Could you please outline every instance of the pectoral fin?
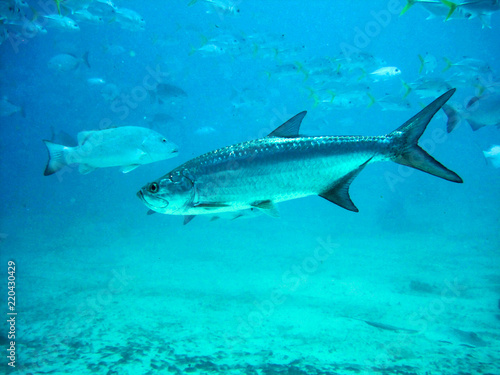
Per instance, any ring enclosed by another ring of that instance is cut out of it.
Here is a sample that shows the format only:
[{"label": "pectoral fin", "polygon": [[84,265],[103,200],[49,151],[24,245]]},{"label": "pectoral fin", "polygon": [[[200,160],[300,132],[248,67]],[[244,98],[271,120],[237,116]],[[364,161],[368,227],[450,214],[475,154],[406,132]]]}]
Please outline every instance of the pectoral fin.
[{"label": "pectoral fin", "polygon": [[224,203],[216,202],[200,202],[193,204],[193,207],[197,207],[204,208],[208,210],[213,209],[224,207],[228,207],[229,205]]}]

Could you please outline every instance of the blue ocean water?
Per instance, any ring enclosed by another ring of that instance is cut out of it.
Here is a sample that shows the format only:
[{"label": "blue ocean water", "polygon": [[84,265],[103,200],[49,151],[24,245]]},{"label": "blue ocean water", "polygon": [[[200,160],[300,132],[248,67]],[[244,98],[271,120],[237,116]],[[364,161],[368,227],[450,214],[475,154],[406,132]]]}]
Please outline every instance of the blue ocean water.
[{"label": "blue ocean water", "polygon": [[[418,81],[436,79],[458,89],[450,102],[461,108],[482,91],[498,93],[500,16],[494,12],[489,29],[479,19],[427,19],[429,13],[418,3],[400,16],[404,1],[337,2],[319,1],[155,1],[142,2],[116,1],[114,9],[94,5],[103,22],[79,21],[77,32],[44,20],[43,15],[57,12],[53,1],[17,4],[25,19],[2,10],[4,36],[0,49],[0,88],[2,99],[19,109],[1,116],[1,286],[4,316],[0,338],[5,355],[15,346],[15,361],[3,355],[0,367],[9,373],[198,374],[500,374],[499,170],[484,158],[483,151],[500,143],[499,128],[490,125],[473,132],[464,120],[452,133],[445,133],[447,119],[440,110],[420,142],[438,160],[463,178],[464,184],[456,184],[388,162],[369,165],[351,185],[350,194],[360,213],[352,213],[315,196],[279,203],[280,219],[264,215],[237,219],[197,217],[185,226],[181,216],[150,214],[135,194],[140,188],[184,162],[213,149],[264,136],[298,112],[308,110],[301,129],[304,134],[383,135],[397,128],[440,94],[422,98],[415,90]],[[83,175],[75,165],[51,176],[43,176],[48,154],[43,142],[62,131],[76,138],[78,132],[111,126],[148,126],[179,146],[178,157],[144,165],[124,175],[115,166]],[[15,338],[9,338],[8,271],[8,261],[15,262]],[[183,90],[187,95],[161,94],[144,83],[160,72],[162,81]],[[50,67],[50,60],[59,53],[74,56],[76,66],[65,69]],[[76,20],[71,12],[88,3],[67,1],[61,12]],[[369,75],[377,69],[397,67],[401,74],[380,77]],[[123,9],[131,9],[144,19],[123,20]],[[27,32],[25,24],[39,24],[43,29]],[[454,63],[447,71],[444,57]],[[90,68],[82,60],[87,51]],[[421,72],[420,54],[426,61]],[[382,106],[391,97],[391,107]]]}]

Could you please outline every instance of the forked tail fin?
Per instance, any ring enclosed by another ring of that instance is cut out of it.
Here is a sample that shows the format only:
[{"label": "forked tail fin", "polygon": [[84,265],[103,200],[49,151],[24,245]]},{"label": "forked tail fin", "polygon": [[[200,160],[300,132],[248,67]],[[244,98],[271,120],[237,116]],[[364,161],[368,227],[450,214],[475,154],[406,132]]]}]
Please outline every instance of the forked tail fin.
[{"label": "forked tail fin", "polygon": [[391,139],[392,146],[392,153],[390,156],[391,160],[399,164],[411,167],[453,182],[462,183],[463,181],[457,174],[442,165],[418,145],[418,140],[424,132],[428,124],[436,113],[449,99],[454,93],[456,89],[452,89],[447,92],[435,100],[416,115],[407,121],[396,130],[386,136]]},{"label": "forked tail fin", "polygon": [[460,116],[458,112],[454,108],[447,104],[446,104],[442,107],[448,119],[447,124],[447,132],[450,133],[455,129],[457,125],[460,121]]}]

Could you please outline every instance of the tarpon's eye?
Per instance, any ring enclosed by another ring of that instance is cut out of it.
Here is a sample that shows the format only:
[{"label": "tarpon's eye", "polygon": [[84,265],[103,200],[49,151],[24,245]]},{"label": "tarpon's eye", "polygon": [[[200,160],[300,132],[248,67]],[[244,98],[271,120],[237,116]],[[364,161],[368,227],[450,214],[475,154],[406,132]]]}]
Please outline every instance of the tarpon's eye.
[{"label": "tarpon's eye", "polygon": [[165,139],[164,137],[162,140],[163,143],[166,143],[167,141],[166,137]]},{"label": "tarpon's eye", "polygon": [[148,188],[149,192],[154,193],[158,192],[159,188],[159,187],[158,183],[154,182],[150,184]]}]

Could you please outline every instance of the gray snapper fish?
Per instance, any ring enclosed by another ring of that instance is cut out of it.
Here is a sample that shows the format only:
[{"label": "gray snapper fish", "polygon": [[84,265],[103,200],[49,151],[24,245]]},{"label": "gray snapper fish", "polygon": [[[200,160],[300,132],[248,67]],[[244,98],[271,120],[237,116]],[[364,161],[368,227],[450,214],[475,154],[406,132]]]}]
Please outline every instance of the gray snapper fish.
[{"label": "gray snapper fish", "polygon": [[443,110],[448,117],[447,128],[449,134],[457,125],[462,120],[466,120],[474,132],[483,127],[495,125],[500,128],[500,94],[494,93],[491,94],[487,93],[480,97],[475,97],[471,99],[464,110],[459,111],[450,105],[444,105]]},{"label": "gray snapper fish", "polygon": [[177,147],[160,134],[150,129],[132,126],[121,127],[95,131],[83,131],[78,134],[78,146],[70,147],[43,140],[49,152],[49,159],[44,174],[45,176],[53,174],[60,170],[68,164],[79,163],[79,173],[86,174],[98,168],[120,166],[123,173],[127,173],[141,165],[163,160],[177,156]]},{"label": "gray snapper fish", "polygon": [[299,129],[306,112],[301,112],[273,131],[266,137],[233,145],[206,153],[185,163],[158,179],[143,186],[137,195],[150,210],[166,214],[191,216],[244,210],[255,208],[271,216],[278,216],[275,203],[313,195],[317,195],[350,211],[359,212],[349,196],[349,186],[368,163],[390,160],[402,165],[409,166],[450,181],[459,183],[463,182],[459,176],[439,163],[418,145],[418,141],[432,117],[454,93],[452,89],[437,99],[393,132],[382,136],[299,136]]},{"label": "gray snapper fish", "polygon": [[48,63],[48,67],[53,70],[63,72],[67,72],[75,70],[83,63],[89,68],[90,68],[88,57],[89,52],[85,52],[81,59],[71,54],[59,54],[51,58]]}]

